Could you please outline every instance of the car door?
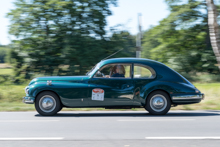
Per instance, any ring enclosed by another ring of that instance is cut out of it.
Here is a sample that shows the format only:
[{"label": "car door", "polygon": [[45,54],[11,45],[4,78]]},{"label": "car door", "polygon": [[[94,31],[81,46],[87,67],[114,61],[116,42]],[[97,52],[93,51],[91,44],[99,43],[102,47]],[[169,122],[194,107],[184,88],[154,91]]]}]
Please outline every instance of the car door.
[{"label": "car door", "polygon": [[58,90],[57,91],[60,95],[61,100],[64,105],[70,107],[84,107],[88,106],[88,84],[86,82],[82,81],[75,83],[75,81],[67,83],[64,84],[62,83],[59,84],[57,81],[58,84],[56,84]]},{"label": "car door", "polygon": [[156,73],[155,73],[154,69],[149,66],[141,64],[134,64],[133,67],[133,72],[134,90],[134,106],[143,106],[141,105],[145,104],[145,98],[144,96],[145,92],[149,87],[150,83],[154,81],[156,77]]},{"label": "car door", "polygon": [[[131,77],[131,64],[123,64],[123,66],[126,66],[126,72],[125,77],[109,77],[97,76],[95,75],[89,82],[90,85],[89,90],[89,105],[92,106],[101,106],[105,107],[122,106],[132,106],[133,104],[133,96],[134,86],[133,81]],[[108,71],[106,72],[111,72],[109,71]]]}]

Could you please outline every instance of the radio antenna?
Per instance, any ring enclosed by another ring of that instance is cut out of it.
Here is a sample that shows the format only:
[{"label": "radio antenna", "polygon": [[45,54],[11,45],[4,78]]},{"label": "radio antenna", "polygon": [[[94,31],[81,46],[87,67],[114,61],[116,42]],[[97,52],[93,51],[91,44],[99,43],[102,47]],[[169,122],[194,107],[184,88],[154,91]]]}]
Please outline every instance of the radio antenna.
[{"label": "radio antenna", "polygon": [[107,57],[101,60],[101,61],[107,59],[112,56],[116,54],[122,50],[123,50],[123,48],[121,49]]}]

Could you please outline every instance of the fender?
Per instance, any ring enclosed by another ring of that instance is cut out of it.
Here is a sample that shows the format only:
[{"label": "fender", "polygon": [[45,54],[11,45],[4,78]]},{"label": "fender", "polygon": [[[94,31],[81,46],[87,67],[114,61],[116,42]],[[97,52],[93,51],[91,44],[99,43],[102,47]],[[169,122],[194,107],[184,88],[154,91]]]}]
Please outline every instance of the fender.
[{"label": "fender", "polygon": [[[186,94],[195,93],[195,89],[197,88],[193,87],[189,87],[191,86],[184,84],[186,83],[181,83],[165,81],[155,81],[153,82],[152,82],[148,84],[143,87],[143,97],[141,96],[143,98],[142,103],[143,104],[145,105],[147,97],[148,97],[150,93],[156,90],[160,90],[164,91],[168,94],[170,98],[174,95],[179,94]],[[173,102],[172,100],[171,98],[171,102]]]},{"label": "fender", "polygon": [[[87,90],[86,90],[88,87],[89,86],[88,83],[74,83],[66,81],[67,82],[52,82],[52,84],[51,85],[47,85],[47,82],[39,82],[35,84],[32,84],[29,88],[29,92],[30,90],[29,96],[36,98],[39,93],[43,91],[51,91],[57,94],[60,98],[62,103],[66,103],[64,101],[64,99],[72,99],[76,98],[87,97]],[[69,90],[70,89],[72,90]]]}]

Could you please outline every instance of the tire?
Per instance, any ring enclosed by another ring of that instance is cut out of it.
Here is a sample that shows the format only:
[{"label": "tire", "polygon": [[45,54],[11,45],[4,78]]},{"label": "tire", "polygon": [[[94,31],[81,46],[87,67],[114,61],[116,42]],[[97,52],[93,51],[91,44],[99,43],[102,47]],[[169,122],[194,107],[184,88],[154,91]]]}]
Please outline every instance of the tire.
[{"label": "tire", "polygon": [[62,110],[63,106],[62,105],[58,111],[59,112]]},{"label": "tire", "polygon": [[171,102],[170,98],[168,94],[162,91],[156,91],[152,93],[148,96],[148,97],[146,101],[145,109],[151,114],[154,115],[164,115],[170,110],[171,106]]},{"label": "tire", "polygon": [[37,97],[35,103],[35,107],[38,113],[43,116],[50,116],[54,115],[59,111],[61,110],[61,103],[59,98],[55,93],[48,91],[47,91],[40,93]]}]

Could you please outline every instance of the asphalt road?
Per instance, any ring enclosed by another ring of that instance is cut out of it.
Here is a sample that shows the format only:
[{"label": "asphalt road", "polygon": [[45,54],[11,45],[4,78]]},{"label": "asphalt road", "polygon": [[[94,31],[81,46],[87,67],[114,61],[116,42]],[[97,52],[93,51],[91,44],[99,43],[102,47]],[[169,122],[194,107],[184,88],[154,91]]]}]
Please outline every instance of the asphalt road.
[{"label": "asphalt road", "polygon": [[154,116],[150,115],[145,111],[92,111],[86,112],[74,111],[70,112],[62,111],[55,116],[49,117],[44,117],[39,115],[35,112],[0,112],[0,147],[40,147],[48,146],[55,147],[76,147],[74,146],[87,147],[131,147],[156,146],[161,147],[166,146],[173,147],[171,146],[182,147],[190,146],[195,147],[209,147],[213,146],[220,147],[220,111],[170,111],[166,116]]}]

